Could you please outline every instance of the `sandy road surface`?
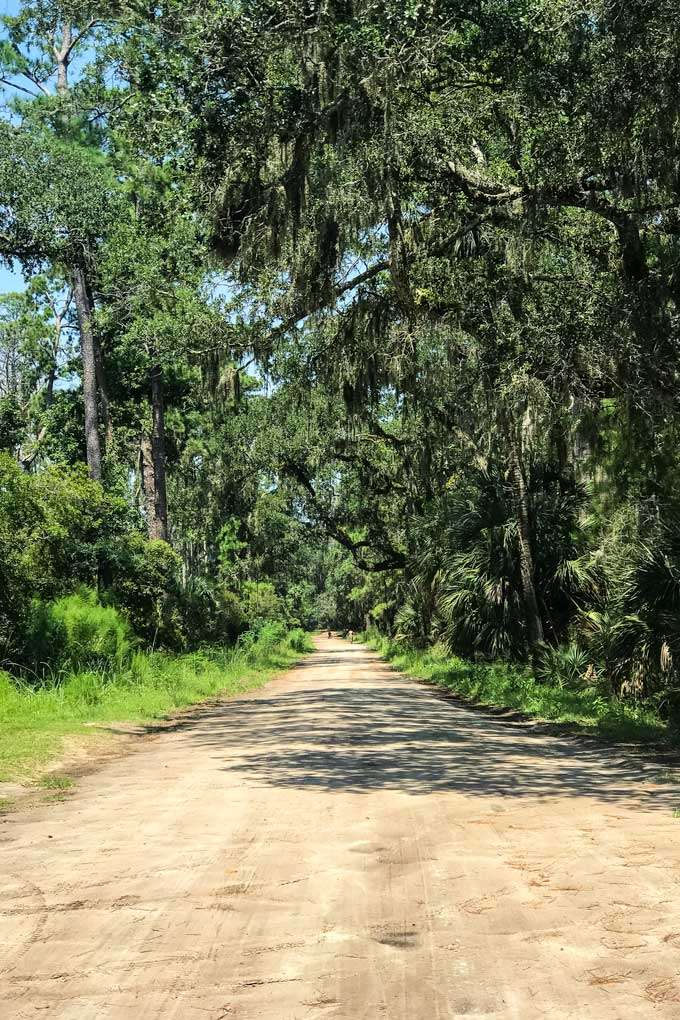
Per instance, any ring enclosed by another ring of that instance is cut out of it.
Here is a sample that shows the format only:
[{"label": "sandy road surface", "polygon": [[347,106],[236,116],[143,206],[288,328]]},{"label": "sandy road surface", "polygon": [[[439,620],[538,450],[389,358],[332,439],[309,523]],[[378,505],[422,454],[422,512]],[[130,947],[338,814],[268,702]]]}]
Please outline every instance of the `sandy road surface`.
[{"label": "sandy road surface", "polygon": [[672,818],[668,795],[637,767],[609,760],[590,748],[465,710],[397,675],[364,648],[321,639],[317,652],[296,669],[253,695],[202,710],[175,730],[82,780],[75,795],[62,803],[9,817],[0,827],[0,1017],[48,1017],[63,1020],[265,1018],[269,1020],[439,1020],[462,1017],[624,1020],[680,1017],[680,821]]}]

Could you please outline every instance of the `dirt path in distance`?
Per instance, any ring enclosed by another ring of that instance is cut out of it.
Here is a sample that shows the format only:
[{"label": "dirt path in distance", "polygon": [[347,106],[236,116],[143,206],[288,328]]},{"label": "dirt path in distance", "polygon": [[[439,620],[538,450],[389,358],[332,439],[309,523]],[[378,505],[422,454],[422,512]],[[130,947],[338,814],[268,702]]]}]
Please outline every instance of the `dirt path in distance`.
[{"label": "dirt path in distance", "polygon": [[45,1017],[57,1020],[443,1020],[468,1017],[513,1020],[677,1020],[680,1015],[680,820],[672,818],[673,793],[654,783],[655,773],[568,738],[551,737],[455,705],[394,672],[364,647],[320,638],[316,652],[295,669],[256,692],[202,709],[136,752],[84,777],[65,802],[8,816],[0,823],[0,1014],[4,1020]]}]

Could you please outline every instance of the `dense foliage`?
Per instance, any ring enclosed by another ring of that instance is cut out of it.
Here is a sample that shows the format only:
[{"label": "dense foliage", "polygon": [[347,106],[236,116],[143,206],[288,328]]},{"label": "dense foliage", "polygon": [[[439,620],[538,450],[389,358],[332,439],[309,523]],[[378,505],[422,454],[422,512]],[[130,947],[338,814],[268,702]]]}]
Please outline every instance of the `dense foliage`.
[{"label": "dense foliage", "polygon": [[531,660],[541,681],[652,703],[667,715],[680,708],[680,546],[678,365],[680,306],[680,29],[674,4],[611,0],[529,0],[207,3],[197,0],[89,5],[36,0],[6,19],[0,60],[7,109],[0,131],[0,255],[21,264],[30,282],[25,294],[5,297],[0,320],[0,441],[7,452],[0,491],[3,655],[35,666],[34,639],[37,606],[88,585],[105,605],[118,606],[141,641],[172,646],[232,639],[269,619],[308,626],[373,626],[421,647],[438,642],[469,659]]}]

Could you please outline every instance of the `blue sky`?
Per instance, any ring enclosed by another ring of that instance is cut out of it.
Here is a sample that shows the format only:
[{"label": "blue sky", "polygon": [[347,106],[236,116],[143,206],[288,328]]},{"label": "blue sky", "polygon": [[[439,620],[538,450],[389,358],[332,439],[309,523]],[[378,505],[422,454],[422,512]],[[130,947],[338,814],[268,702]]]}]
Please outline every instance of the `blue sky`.
[{"label": "blue sky", "polygon": [[0,294],[13,290],[23,290],[24,286],[23,278],[20,271],[13,272],[4,266],[0,266]]},{"label": "blue sky", "polygon": [[[23,289],[24,284],[21,272],[18,268],[12,270],[3,265],[0,265],[0,293],[6,292],[12,290]],[[21,5],[20,0],[0,0],[0,14],[15,14],[19,12]]]},{"label": "blue sky", "polygon": [[[20,271],[13,272],[4,266],[0,266],[0,293],[23,288],[23,280]],[[20,8],[20,4],[19,0],[0,0],[0,14],[16,14]]]}]

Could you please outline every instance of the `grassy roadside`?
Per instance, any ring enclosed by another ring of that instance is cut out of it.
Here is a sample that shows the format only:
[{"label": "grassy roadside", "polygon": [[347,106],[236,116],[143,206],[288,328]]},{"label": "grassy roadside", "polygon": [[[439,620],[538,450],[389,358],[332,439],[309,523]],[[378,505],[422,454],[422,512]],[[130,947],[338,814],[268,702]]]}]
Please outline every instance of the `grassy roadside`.
[{"label": "grassy roadside", "polygon": [[238,650],[209,649],[190,654],[136,653],[125,671],[107,673],[83,672],[36,689],[18,683],[0,671],[0,782],[32,782],[75,740],[80,744],[101,737],[101,730],[88,728],[87,724],[117,721],[148,722],[218,694],[234,695],[261,686],[281,670],[290,666],[312,647],[309,638],[300,631],[294,631],[281,641],[260,640]]},{"label": "grassy roadside", "polygon": [[363,634],[363,641],[401,671],[447,690],[475,704],[513,709],[539,719],[578,726],[586,731],[612,740],[667,743],[671,735],[667,724],[650,710],[626,705],[591,688],[575,689],[539,683],[528,670],[505,663],[475,664],[447,654],[440,646],[425,650],[413,649],[374,633]]}]

